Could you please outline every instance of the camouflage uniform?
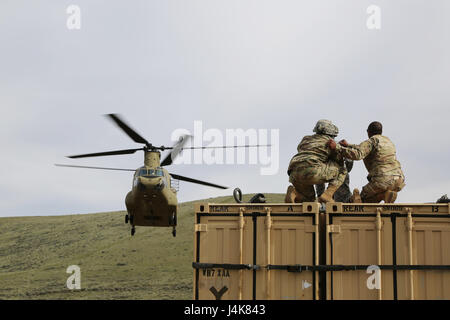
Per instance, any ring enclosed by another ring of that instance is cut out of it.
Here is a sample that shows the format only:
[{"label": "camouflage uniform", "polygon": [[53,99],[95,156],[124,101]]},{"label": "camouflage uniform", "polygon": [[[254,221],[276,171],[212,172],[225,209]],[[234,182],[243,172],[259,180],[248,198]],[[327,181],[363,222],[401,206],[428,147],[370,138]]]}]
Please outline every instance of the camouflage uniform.
[{"label": "camouflage uniform", "polygon": [[[335,193],[334,192],[333,199],[337,202],[342,202],[347,203],[351,201],[352,194],[350,190],[349,174],[352,169],[353,165],[353,160],[345,160],[345,165],[347,170],[347,174],[343,184],[339,187]],[[325,190],[325,184],[315,185],[316,193],[317,197],[321,196]]]},{"label": "camouflage uniform", "polygon": [[329,184],[338,187],[343,184],[347,174],[347,170],[343,164],[343,159],[341,158],[327,146],[327,142],[333,137],[325,134],[315,134],[311,136],[305,136],[300,143],[297,148],[298,153],[291,159],[288,169],[289,180],[294,186],[296,190],[302,197],[304,201],[315,202],[315,194],[314,185],[329,182]]},{"label": "camouflage uniform", "polygon": [[387,190],[398,192],[404,187],[404,177],[400,164],[396,158],[396,150],[394,144],[386,137],[379,134],[372,136],[367,140],[358,145],[348,145],[348,147],[344,147],[338,144],[335,150],[345,158],[353,160],[359,160],[364,159],[364,163],[369,173],[367,178],[370,182],[362,188],[361,196],[362,202],[377,203],[384,199],[384,195]]}]

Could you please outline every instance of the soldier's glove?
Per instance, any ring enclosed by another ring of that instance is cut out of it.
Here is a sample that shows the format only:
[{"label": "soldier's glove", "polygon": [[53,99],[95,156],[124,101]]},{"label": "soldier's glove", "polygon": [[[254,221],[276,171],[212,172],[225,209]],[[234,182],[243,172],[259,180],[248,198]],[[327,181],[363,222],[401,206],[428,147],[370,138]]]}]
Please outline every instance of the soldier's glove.
[{"label": "soldier's glove", "polygon": [[330,147],[331,150],[335,150],[336,148],[336,142],[332,139],[331,139],[327,142],[327,146]]},{"label": "soldier's glove", "polygon": [[344,147],[348,147],[349,144],[348,143],[344,138],[343,140],[339,141],[339,144]]}]

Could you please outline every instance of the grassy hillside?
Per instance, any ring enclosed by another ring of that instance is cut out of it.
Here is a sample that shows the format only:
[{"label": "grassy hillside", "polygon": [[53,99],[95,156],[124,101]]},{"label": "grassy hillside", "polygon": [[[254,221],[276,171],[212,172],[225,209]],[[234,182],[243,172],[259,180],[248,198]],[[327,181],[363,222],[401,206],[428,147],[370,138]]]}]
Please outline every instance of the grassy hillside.
[{"label": "grassy hillside", "polygon": [[[0,218],[0,299],[192,299],[193,270],[191,264],[193,260],[193,247],[194,201],[180,204],[178,218],[177,237],[172,237],[171,228],[136,227],[136,236],[130,237],[130,226],[124,223],[124,211],[91,214],[39,217]],[[70,275],[65,272],[69,265],[78,265],[81,270],[81,290],[68,290],[66,286],[67,279]],[[202,201],[221,203],[235,203],[231,196],[207,199]],[[283,202],[284,196],[279,194],[266,194],[268,202]],[[244,195],[244,201],[248,201],[252,195]]]}]

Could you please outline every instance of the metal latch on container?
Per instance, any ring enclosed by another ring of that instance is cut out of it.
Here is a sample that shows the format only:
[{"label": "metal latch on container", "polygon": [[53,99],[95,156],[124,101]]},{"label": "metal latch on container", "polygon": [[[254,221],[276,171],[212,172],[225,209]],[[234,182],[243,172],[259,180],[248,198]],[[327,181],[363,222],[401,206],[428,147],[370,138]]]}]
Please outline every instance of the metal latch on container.
[{"label": "metal latch on container", "polygon": [[206,263],[192,262],[192,267],[196,269],[206,269],[221,268],[229,270],[244,270],[242,269],[251,270],[259,270],[262,268],[258,265],[246,264],[233,264],[213,263]]},{"label": "metal latch on container", "polygon": [[287,271],[290,272],[302,272],[303,270],[302,265],[290,265],[288,266],[287,267]]},{"label": "metal latch on container", "polygon": [[327,233],[340,233],[341,231],[341,226],[339,225],[328,225],[327,228]]},{"label": "metal latch on container", "polygon": [[320,205],[319,212],[322,213],[326,213],[326,205],[325,203],[321,203]]},{"label": "metal latch on container", "polygon": [[194,229],[195,232],[206,232],[207,230],[207,224],[195,224]]},{"label": "metal latch on container", "polygon": [[285,270],[289,272],[299,272],[306,271],[312,269],[308,266],[306,266],[298,264],[296,265],[268,265],[266,266],[267,270]]}]

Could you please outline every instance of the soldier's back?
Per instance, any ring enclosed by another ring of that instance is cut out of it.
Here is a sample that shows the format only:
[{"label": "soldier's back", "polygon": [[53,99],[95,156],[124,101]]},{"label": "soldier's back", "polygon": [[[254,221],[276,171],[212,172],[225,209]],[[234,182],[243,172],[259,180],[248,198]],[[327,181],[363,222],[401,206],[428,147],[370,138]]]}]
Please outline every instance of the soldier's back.
[{"label": "soldier's back", "polygon": [[364,160],[365,165],[368,171],[370,176],[375,176],[390,175],[395,174],[402,175],[401,166],[399,162],[396,157],[396,149],[394,144],[388,137],[380,135],[375,135],[370,138],[373,144],[373,150]]},{"label": "soldier's back", "polygon": [[290,168],[296,165],[300,165],[311,166],[320,165],[327,162],[329,160],[331,151],[327,144],[330,138],[329,136],[320,134],[315,134],[310,136],[305,136],[300,143],[297,148],[298,153],[293,157],[289,166]]}]

